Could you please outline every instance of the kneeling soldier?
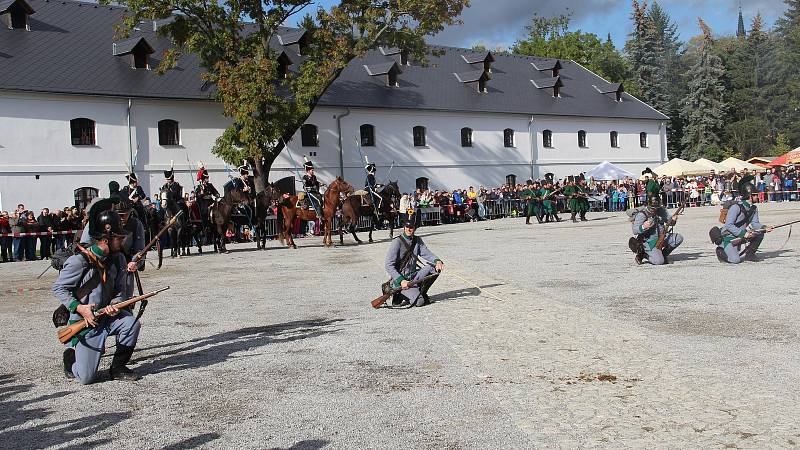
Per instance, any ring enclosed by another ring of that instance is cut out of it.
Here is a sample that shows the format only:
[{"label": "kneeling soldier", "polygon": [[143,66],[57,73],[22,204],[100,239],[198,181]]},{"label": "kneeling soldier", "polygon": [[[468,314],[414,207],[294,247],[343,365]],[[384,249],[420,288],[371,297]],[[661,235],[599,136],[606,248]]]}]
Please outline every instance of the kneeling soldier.
[{"label": "kneeling soldier", "polygon": [[420,237],[415,236],[416,226],[416,219],[412,213],[403,223],[403,234],[392,241],[385,262],[385,269],[392,279],[392,288],[400,288],[404,290],[394,298],[393,305],[397,306],[406,300],[412,306],[422,306],[430,302],[427,292],[436,279],[436,277],[418,287],[409,287],[410,282],[417,281],[442,271],[444,267],[444,263],[430,251]]},{"label": "kneeling soldier", "polygon": [[[137,380],[140,376],[126,367],[136,344],[141,325],[128,310],[119,310],[113,305],[127,299],[127,265],[122,249],[125,236],[118,213],[112,210],[112,200],[100,199],[92,203],[88,211],[90,244],[86,252],[69,257],[53,286],[53,293],[70,312],[69,324],[86,320],[90,326],[74,337],[63,354],[64,371],[67,378],[77,378],[81,384],[88,384],[94,381],[105,346],[106,338],[111,335],[117,335],[117,343],[110,371],[111,379]],[[96,320],[95,310],[104,309],[107,315]]]},{"label": "kneeling soldier", "polygon": [[[753,183],[754,177],[748,174],[740,180],[737,187],[740,199],[729,207],[724,226],[721,227],[721,234],[722,242],[716,247],[716,253],[720,262],[738,264],[744,260],[751,261],[757,261],[756,252],[763,240],[765,232],[771,232],[773,228],[760,223],[757,206],[750,203],[750,198],[755,190]],[[750,244],[741,252],[741,245],[746,242]]]},{"label": "kneeling soldier", "polygon": [[[665,208],[661,207],[660,200],[657,196],[650,196],[648,208],[639,210],[634,217],[632,228],[634,236],[630,244],[631,248],[636,254],[635,260],[637,264],[642,264],[645,257],[651,265],[664,265],[667,261],[667,256],[683,243],[682,235],[675,233],[666,234],[667,228],[675,225],[675,219],[669,216]],[[663,233],[664,239],[663,247],[659,249],[658,242]],[[634,248],[637,242],[639,248]]]}]

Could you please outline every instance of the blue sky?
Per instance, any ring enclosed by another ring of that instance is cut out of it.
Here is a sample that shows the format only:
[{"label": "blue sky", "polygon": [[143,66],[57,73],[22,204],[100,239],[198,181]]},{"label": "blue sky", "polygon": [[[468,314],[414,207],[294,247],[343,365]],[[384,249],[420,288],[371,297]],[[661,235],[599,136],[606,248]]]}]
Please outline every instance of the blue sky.
[{"label": "blue sky", "polygon": [[[468,47],[478,42],[492,48],[496,46],[508,47],[524,35],[524,29],[534,12],[547,16],[563,13],[568,6],[573,12],[572,28],[596,34],[604,38],[609,32],[617,47],[621,48],[632,28],[630,18],[631,0],[472,0],[472,6],[462,14],[464,25],[447,29],[429,40],[434,44]],[[708,23],[716,34],[733,34],[736,30],[739,4],[738,0],[659,0],[660,4],[671,16],[678,25],[682,41],[686,41],[700,32],[697,23],[698,16]],[[742,7],[747,29],[756,12],[761,12],[770,27],[787,8],[782,0],[741,0]],[[326,8],[337,1],[332,0],[321,0],[316,3]]]}]

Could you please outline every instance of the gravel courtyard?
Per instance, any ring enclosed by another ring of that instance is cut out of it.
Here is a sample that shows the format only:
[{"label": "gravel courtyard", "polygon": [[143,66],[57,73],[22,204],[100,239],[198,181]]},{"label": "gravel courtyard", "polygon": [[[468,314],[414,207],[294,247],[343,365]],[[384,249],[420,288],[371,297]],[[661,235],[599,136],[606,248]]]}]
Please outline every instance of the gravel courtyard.
[{"label": "gravel courtyard", "polygon": [[[144,376],[138,383],[108,381],[106,370],[98,383],[84,387],[64,379],[60,365],[61,349],[49,316],[58,304],[50,292],[54,271],[36,280],[46,262],[0,265],[0,449],[52,448],[277,448],[281,449],[362,448],[788,448],[800,446],[800,308],[800,234],[781,229],[767,236],[761,251],[764,261],[733,266],[718,263],[706,233],[718,216],[715,208],[689,209],[676,228],[687,239],[667,267],[636,266],[626,244],[631,230],[624,214],[590,214],[591,222],[525,226],[523,218],[420,229],[420,234],[446,265],[445,272],[431,290],[433,305],[409,310],[372,309],[369,303],[386,277],[382,267],[389,233],[378,230],[375,243],[356,246],[348,236],[343,247],[323,249],[318,238],[298,239],[299,250],[283,249],[276,241],[260,253],[251,245],[232,246],[233,253],[167,260],[159,272],[149,266],[142,276],[146,290],[169,285],[172,289],[150,301],[132,367]],[[800,217],[800,204],[761,205],[761,222],[774,225]]]}]

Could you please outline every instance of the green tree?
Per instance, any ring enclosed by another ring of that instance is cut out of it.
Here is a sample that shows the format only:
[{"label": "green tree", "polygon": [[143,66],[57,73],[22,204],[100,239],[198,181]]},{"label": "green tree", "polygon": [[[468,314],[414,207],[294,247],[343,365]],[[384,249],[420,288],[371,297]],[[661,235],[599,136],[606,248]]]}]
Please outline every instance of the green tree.
[{"label": "green tree", "polygon": [[724,97],[725,89],[723,82],[725,71],[722,61],[714,52],[713,47],[714,43],[711,30],[700,18],[699,24],[703,32],[703,38],[698,51],[697,60],[688,73],[689,80],[688,93],[683,102],[682,115],[686,124],[682,142],[684,150],[681,156],[685,159],[695,159],[707,155],[710,148],[721,148],[721,135],[724,128],[727,109]]},{"label": "green tree", "polygon": [[778,157],[790,152],[792,148],[786,135],[780,132],[777,136],[775,144],[772,148],[769,149],[767,156],[773,156]]},{"label": "green tree", "polygon": [[297,70],[284,75],[279,72],[279,53],[270,44],[275,41],[283,24],[314,2],[310,0],[221,0],[213,2],[188,0],[123,0],[130,12],[122,25],[123,32],[131,30],[142,20],[170,19],[159,31],[170,38],[175,47],[166,52],[159,67],[160,71],[172,70],[183,53],[196,54],[205,70],[204,78],[215,87],[215,97],[222,105],[224,115],[232,119],[232,123],[217,140],[213,152],[229,163],[236,164],[246,161],[255,169],[257,191],[263,190],[272,164],[287,142],[308,117],[320,98],[351,61],[380,44],[403,48],[417,61],[425,62],[428,53],[424,38],[440,31],[447,25],[454,24],[469,0],[442,0],[434,2],[423,0],[344,0],[328,8],[318,7],[313,19],[307,16],[302,23],[312,31],[308,35],[307,48]]},{"label": "green tree", "polygon": [[795,144],[800,143],[800,73],[798,69],[800,65],[800,0],[783,0],[788,8],[784,15],[777,22],[775,30],[779,44],[776,58],[778,65],[776,72],[777,78],[782,81],[780,87],[782,93],[770,100],[779,102],[783,107],[776,112],[775,124],[778,128],[784,130],[789,141]]},{"label": "green tree", "polygon": [[627,72],[627,68],[624,60],[614,46],[610,37],[604,42],[595,34],[569,30],[571,18],[571,13],[547,19],[535,13],[526,29],[528,35],[525,39],[519,40],[513,45],[511,52],[515,54],[575,61],[609,81],[616,82],[624,81]]}]

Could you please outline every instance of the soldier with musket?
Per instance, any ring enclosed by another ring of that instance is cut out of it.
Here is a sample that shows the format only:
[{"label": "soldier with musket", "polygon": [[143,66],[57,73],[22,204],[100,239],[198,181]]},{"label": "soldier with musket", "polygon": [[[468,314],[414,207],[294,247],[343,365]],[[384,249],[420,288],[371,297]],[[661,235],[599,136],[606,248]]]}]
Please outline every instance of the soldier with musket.
[{"label": "soldier with musket", "polygon": [[[767,226],[760,223],[757,206],[749,202],[755,189],[753,184],[754,176],[745,174],[739,181],[737,186],[738,198],[736,202],[729,206],[724,224],[721,228],[721,234],[717,239],[718,244],[716,250],[716,254],[720,262],[737,264],[743,261],[758,261],[756,253],[764,238],[764,233],[773,231],[773,227]],[[748,243],[747,247],[742,252],[741,247],[743,243]]]},{"label": "soldier with musket", "polygon": [[[421,306],[431,303],[427,293],[436,278],[435,274],[440,273],[444,267],[443,262],[429,250],[421,238],[415,235],[417,223],[413,213],[403,221],[403,233],[392,241],[385,260],[385,269],[391,278],[390,283],[392,289],[403,289],[393,297],[393,306],[399,306],[406,303],[412,306]],[[419,286],[411,286],[411,283],[428,278],[431,278]]]},{"label": "soldier with musket", "polygon": [[375,164],[369,162],[368,157],[364,156],[366,164],[364,168],[366,173],[365,189],[369,194],[375,217],[379,218],[382,199],[376,190],[379,188],[375,175],[377,171],[377,168]]},{"label": "soldier with musket", "polygon": [[[107,336],[117,335],[117,343],[110,370],[111,379],[131,381],[139,379],[138,375],[126,366],[131,357],[138,338],[140,324],[128,310],[118,309],[114,305],[129,298],[126,286],[128,275],[127,264],[122,252],[126,235],[118,213],[112,209],[114,203],[109,199],[97,199],[89,206],[88,219],[90,241],[86,250],[68,258],[52,289],[55,296],[68,311],[70,324],[85,320],[89,326],[70,340],[63,354],[64,373],[69,378],[75,378],[82,384],[89,384],[95,380]],[[104,316],[97,318],[94,313],[103,309]]]},{"label": "soldier with musket", "polygon": [[303,188],[316,213],[318,218],[322,218],[323,211],[322,210],[322,196],[320,193],[321,184],[318,180],[315,174],[315,168],[312,162],[304,156],[304,168],[306,173],[303,177]]},{"label": "soldier with musket", "polygon": [[520,197],[524,202],[525,215],[526,221],[525,220],[526,225],[530,225],[530,219],[531,215],[535,215],[539,223],[542,223],[542,219],[539,213],[540,209],[538,204],[538,185],[529,179],[526,184],[525,188],[520,193]]},{"label": "soldier with musket", "polygon": [[646,187],[647,206],[634,209],[628,213],[632,218],[632,232],[634,236],[629,241],[629,247],[635,254],[635,262],[640,265],[646,260],[653,265],[662,265],[667,263],[667,258],[684,240],[682,235],[670,231],[676,222],[676,216],[670,216],[665,208],[661,205],[659,184],[654,180],[655,174],[648,168],[642,173],[648,180]]}]

